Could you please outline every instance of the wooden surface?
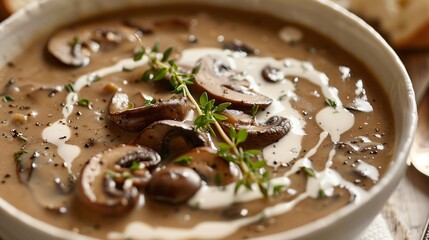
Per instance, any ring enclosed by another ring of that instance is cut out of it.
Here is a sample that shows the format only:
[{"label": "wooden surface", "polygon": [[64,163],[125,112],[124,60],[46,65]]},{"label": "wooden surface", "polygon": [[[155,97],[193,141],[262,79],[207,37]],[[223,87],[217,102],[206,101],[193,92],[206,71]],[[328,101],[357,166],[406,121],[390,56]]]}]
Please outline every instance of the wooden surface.
[{"label": "wooden surface", "polygon": [[[392,237],[396,240],[408,239],[411,240],[420,240],[426,221],[429,216],[429,178],[410,166],[407,170],[406,175],[382,211],[382,214],[386,220],[392,233]],[[399,53],[412,79],[418,100],[421,99],[429,82],[429,52],[418,51],[420,52],[415,52]],[[429,121],[429,118],[423,118],[419,117],[419,121]]]}]

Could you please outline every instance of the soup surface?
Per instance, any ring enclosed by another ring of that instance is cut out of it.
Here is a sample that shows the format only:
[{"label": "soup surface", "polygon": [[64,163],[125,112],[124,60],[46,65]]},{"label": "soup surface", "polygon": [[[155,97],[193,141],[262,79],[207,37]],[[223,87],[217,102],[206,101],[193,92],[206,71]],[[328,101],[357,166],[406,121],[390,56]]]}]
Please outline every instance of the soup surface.
[{"label": "soup surface", "polygon": [[[60,28],[49,36],[41,37],[0,71],[3,86],[0,108],[3,159],[0,163],[0,196],[21,210],[36,218],[61,228],[98,238],[120,239],[127,238],[150,239],[196,239],[211,238],[245,239],[284,231],[313,221],[360,200],[388,169],[394,145],[392,112],[383,91],[363,64],[325,37],[305,27],[262,14],[201,6],[179,6],[153,7],[105,15]],[[214,107],[206,103],[214,98]]]}]

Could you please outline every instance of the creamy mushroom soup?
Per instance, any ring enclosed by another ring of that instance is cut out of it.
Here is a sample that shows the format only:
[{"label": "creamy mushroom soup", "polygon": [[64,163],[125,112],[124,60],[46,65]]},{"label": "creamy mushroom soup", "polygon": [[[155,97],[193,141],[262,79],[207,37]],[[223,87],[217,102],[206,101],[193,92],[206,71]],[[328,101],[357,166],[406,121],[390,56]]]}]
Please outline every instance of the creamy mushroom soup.
[{"label": "creamy mushroom soup", "polygon": [[63,27],[49,35],[37,39],[19,56],[1,69],[2,86],[1,117],[2,151],[0,196],[27,214],[58,227],[89,236],[106,239],[242,239],[272,234],[298,227],[330,214],[345,206],[358,203],[388,170],[394,146],[392,114],[383,90],[365,66],[325,37],[305,27],[262,14],[201,6],[178,6],[153,7],[109,14]]}]

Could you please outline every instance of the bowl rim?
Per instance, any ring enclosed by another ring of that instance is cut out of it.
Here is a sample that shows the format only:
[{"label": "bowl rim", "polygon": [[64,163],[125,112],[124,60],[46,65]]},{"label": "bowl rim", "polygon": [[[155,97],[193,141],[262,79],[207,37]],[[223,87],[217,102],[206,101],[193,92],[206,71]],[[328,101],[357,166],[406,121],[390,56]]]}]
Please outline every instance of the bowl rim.
[{"label": "bowl rim", "polygon": [[[381,189],[385,188],[395,177],[403,175],[406,166],[406,162],[417,126],[417,107],[411,81],[404,66],[398,56],[381,35],[365,22],[357,16],[335,3],[329,0],[312,0],[312,2],[319,7],[328,8],[332,13],[340,16],[345,20],[352,22],[357,27],[366,32],[371,41],[377,42],[380,47],[382,47],[387,57],[391,58],[400,76],[403,80],[402,84],[406,89],[408,93],[406,100],[409,107],[409,114],[404,116],[405,121],[409,123],[409,127],[404,130],[404,138],[399,146],[400,140],[396,140],[395,153],[397,153],[396,157],[394,156],[388,170],[381,180],[368,191],[368,195],[356,204],[350,204],[326,216],[301,226],[282,232],[259,238],[257,239],[288,238],[297,238],[302,237],[309,233],[309,230],[314,231],[322,229],[339,221],[364,205],[369,204],[370,200],[381,194]],[[93,238],[75,233],[71,231],[59,228],[44,222],[29,215],[17,209],[13,205],[1,198],[0,199],[0,209],[8,214],[17,218],[19,222],[23,223],[38,231],[42,232],[48,236],[60,238],[68,238],[93,239]],[[32,3],[15,13],[0,24],[0,35],[8,28],[13,28],[15,22],[25,21],[29,21],[28,15],[40,15],[40,10],[42,5],[49,4],[50,0],[39,0]],[[214,0],[212,1],[204,1],[203,3],[209,4],[223,0]],[[282,0],[272,0],[272,2],[279,2]],[[77,19],[71,19],[70,23]],[[227,7],[234,7],[232,4]],[[330,40],[335,41],[335,39]]]}]

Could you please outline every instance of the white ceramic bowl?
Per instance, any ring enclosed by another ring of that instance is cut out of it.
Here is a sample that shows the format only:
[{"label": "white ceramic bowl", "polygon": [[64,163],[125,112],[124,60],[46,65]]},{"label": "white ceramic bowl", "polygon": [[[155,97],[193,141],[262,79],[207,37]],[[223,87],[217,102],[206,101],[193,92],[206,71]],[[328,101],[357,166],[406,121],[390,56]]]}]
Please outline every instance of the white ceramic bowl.
[{"label": "white ceramic bowl", "polygon": [[[143,5],[173,2],[195,2],[268,12],[281,18],[306,25],[333,39],[337,44],[351,53],[367,65],[380,81],[383,88],[387,91],[390,103],[394,106],[394,114],[396,138],[396,148],[390,169],[377,185],[372,188],[368,197],[359,203],[350,205],[339,210],[328,216],[303,226],[281,233],[263,238],[264,239],[351,239],[359,235],[371,222],[394,190],[403,175],[406,165],[406,160],[416,127],[417,115],[413,89],[409,78],[402,64],[397,56],[384,40],[370,27],[357,17],[329,1],[318,0],[203,0],[59,0],[38,2],[18,12],[0,25],[0,67],[26,48],[34,37],[52,31],[56,28],[71,21],[105,11]],[[86,237],[48,225],[20,211],[4,200],[0,198],[0,234],[6,239],[82,239]]]}]

